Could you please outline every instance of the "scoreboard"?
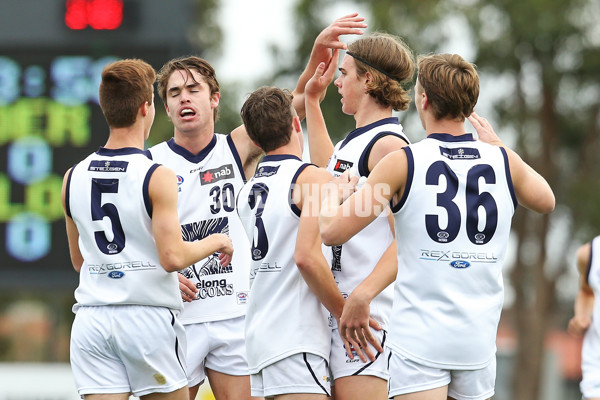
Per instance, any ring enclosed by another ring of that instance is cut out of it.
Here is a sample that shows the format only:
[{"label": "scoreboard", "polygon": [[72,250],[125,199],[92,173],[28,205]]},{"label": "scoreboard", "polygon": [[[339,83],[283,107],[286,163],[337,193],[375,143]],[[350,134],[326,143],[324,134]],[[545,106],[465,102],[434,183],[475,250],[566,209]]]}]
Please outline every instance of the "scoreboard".
[{"label": "scoreboard", "polygon": [[[190,2],[185,0],[164,2],[166,7],[161,9],[162,0],[144,0],[145,12],[154,8],[156,15],[135,15],[135,24],[128,20],[128,10],[138,10],[131,1],[110,0],[111,5],[121,12],[119,24],[108,24],[104,16],[103,24],[93,23],[93,15],[78,15],[80,21],[89,21],[88,26],[81,23],[68,27],[67,22],[73,24],[73,7],[90,10],[95,1],[96,13],[103,8],[100,0],[81,0],[53,1],[23,0],[19,4],[31,2],[48,9],[40,14],[57,16],[53,27],[40,20],[36,36],[29,31],[19,35],[12,31],[13,38],[0,34],[0,288],[14,288],[18,285],[72,289],[78,279],[70,261],[61,200],[62,179],[66,170],[105,143],[108,137],[108,128],[98,104],[98,89],[101,71],[106,64],[121,58],[141,58],[158,68],[170,58],[191,52],[191,47],[186,46],[185,20],[182,16],[189,13]],[[163,39],[143,40],[144,29],[156,29],[165,32],[158,21],[170,27]],[[3,11],[0,26],[6,19],[16,1],[0,0]],[[163,108],[157,95],[157,119]]]}]

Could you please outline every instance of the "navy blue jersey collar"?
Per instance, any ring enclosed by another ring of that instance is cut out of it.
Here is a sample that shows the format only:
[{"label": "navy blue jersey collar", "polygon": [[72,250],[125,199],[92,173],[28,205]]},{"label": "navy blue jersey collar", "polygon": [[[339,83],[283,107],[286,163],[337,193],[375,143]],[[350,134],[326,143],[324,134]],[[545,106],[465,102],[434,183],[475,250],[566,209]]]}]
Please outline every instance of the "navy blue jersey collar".
[{"label": "navy blue jersey collar", "polygon": [[209,144],[197,154],[194,154],[185,148],[179,145],[175,142],[174,138],[171,138],[167,143],[171,150],[177,154],[181,156],[187,160],[193,163],[197,163],[203,160],[212,150],[215,146],[217,142],[217,137],[213,133],[213,137]]},{"label": "navy blue jersey collar", "polygon": [[473,134],[469,133],[457,136],[445,133],[433,133],[429,135],[428,134],[427,138],[435,139],[440,141],[449,142],[456,142],[475,141]]},{"label": "navy blue jersey collar", "polygon": [[294,155],[288,154],[279,154],[275,155],[265,155],[261,162],[281,161],[289,159],[293,159],[295,160],[302,161],[301,159]]},{"label": "navy blue jersey collar", "polygon": [[104,147],[100,147],[95,153],[101,156],[119,156],[135,154],[142,154],[151,159],[149,151],[136,148],[132,147],[127,147],[116,149],[109,149]]},{"label": "navy blue jersey collar", "polygon": [[388,117],[390,118],[385,118],[364,126],[356,129],[348,134],[342,143],[340,149],[344,147],[348,142],[366,132],[378,126],[386,124],[399,124],[399,121],[397,117]]}]

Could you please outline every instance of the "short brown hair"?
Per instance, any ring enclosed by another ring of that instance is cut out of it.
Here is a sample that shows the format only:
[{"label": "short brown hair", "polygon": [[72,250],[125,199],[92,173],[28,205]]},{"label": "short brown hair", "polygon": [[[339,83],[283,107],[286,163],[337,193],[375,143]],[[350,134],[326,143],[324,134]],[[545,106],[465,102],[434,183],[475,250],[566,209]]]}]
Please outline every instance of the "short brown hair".
[{"label": "short brown hair", "polygon": [[288,90],[275,87],[271,87],[263,86],[251,93],[243,105],[240,112],[244,125],[249,137],[265,152],[269,152],[289,143],[291,137],[292,127],[292,121],[296,114],[292,104],[293,96]]},{"label": "short brown hair", "polygon": [[454,54],[419,55],[418,62],[418,82],[426,94],[429,103],[432,108],[435,118],[439,120],[444,119],[463,120],[469,116],[473,111],[479,97],[479,77],[474,65],[463,59],[460,55]]},{"label": "short brown hair", "polygon": [[99,102],[108,125],[112,128],[121,128],[133,125],[136,119],[139,107],[146,102],[152,104],[153,98],[154,84],[156,77],[155,71],[152,66],[140,59],[125,59],[108,64],[102,71],[102,79],[99,88]]},{"label": "short brown hair", "polygon": [[[193,77],[192,70],[196,70],[203,78],[209,87],[211,96],[221,90],[213,67],[205,60],[199,57],[193,56],[184,56],[169,61],[161,67],[157,75],[158,89],[158,93],[162,101],[166,106],[168,80],[175,71],[180,70],[185,70],[194,81],[196,83]],[[218,118],[218,107],[216,107],[212,115],[215,122]]]},{"label": "short brown hair", "polygon": [[[410,49],[401,38],[390,34],[378,32],[359,39],[349,45],[348,49],[354,56],[358,75],[363,76],[368,70],[374,78],[367,88],[367,93],[374,97],[378,103],[386,107],[391,106],[394,110],[401,111],[408,109],[411,100],[410,89],[415,70],[414,57]],[[360,61],[365,60],[368,64]]]}]

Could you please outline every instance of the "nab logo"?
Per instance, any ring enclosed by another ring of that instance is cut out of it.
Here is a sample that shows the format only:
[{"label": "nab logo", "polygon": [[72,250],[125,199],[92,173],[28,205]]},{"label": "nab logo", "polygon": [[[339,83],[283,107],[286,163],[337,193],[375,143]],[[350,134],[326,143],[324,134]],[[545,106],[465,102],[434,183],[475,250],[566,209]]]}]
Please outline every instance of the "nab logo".
[{"label": "nab logo", "polygon": [[338,159],[334,167],[334,171],[343,173],[345,171],[349,169],[353,166],[353,162],[344,160]]},{"label": "nab logo", "polygon": [[203,171],[200,174],[201,185],[210,184],[221,180],[234,178],[235,176],[232,164],[228,164],[216,168]]}]

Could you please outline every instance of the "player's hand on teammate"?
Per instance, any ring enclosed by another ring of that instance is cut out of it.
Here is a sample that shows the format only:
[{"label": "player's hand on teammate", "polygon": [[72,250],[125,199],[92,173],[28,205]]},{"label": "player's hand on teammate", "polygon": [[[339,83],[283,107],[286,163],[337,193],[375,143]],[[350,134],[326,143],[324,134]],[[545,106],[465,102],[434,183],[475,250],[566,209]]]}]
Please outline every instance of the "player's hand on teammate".
[{"label": "player's hand on teammate", "polygon": [[178,273],[179,287],[183,302],[190,302],[196,299],[196,295],[198,290],[193,282],[185,277],[180,273]]},{"label": "player's hand on teammate", "polygon": [[367,362],[367,357],[371,361],[375,361],[375,356],[369,346],[369,342],[374,347],[377,352],[384,352],[380,343],[374,335],[370,328],[371,327],[377,330],[381,329],[380,325],[370,317],[370,304],[368,300],[359,296],[351,294],[346,301],[339,322],[339,331],[348,355],[351,359],[355,358],[352,352],[352,347],[363,362]]},{"label": "player's hand on teammate", "polygon": [[340,204],[342,203],[356,191],[356,187],[360,178],[356,176],[351,176],[350,171],[348,170],[342,174],[338,177],[334,178],[331,182],[337,190],[338,197]]},{"label": "player's hand on teammate", "polygon": [[487,119],[480,116],[474,112],[467,118],[471,123],[476,131],[480,140],[487,143],[494,145],[502,146],[502,142],[497,135],[487,120]]},{"label": "player's hand on teammate", "polygon": [[584,334],[591,325],[591,318],[587,316],[581,317],[583,316],[575,316],[569,321],[568,328],[568,332],[575,336],[580,336]]}]

